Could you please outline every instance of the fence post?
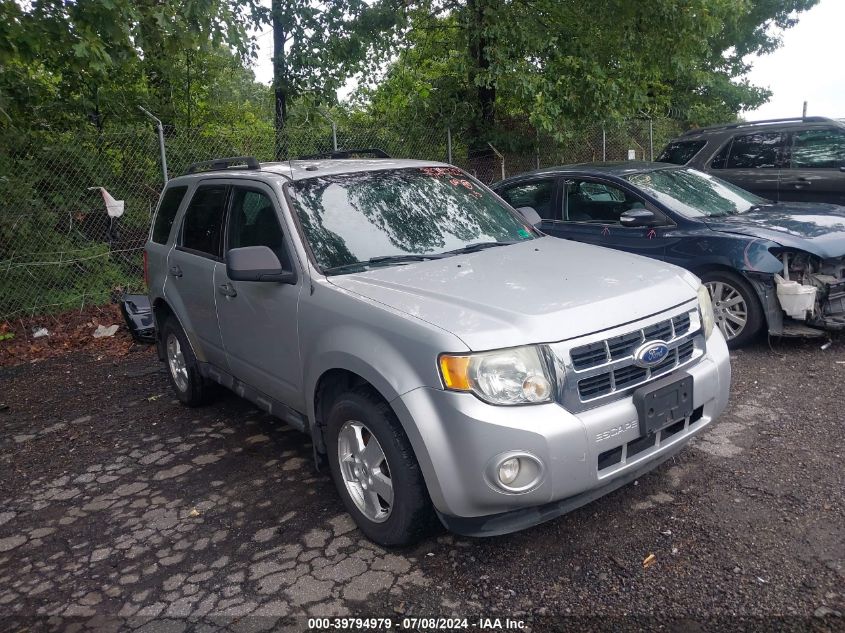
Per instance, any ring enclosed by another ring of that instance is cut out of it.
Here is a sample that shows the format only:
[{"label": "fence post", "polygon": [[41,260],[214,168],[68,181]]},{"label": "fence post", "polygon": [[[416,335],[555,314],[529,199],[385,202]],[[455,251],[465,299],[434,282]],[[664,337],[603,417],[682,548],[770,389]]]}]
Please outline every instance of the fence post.
[{"label": "fence post", "polygon": [[332,127],[332,131],[333,151],[338,151],[337,138],[337,125],[334,119],[330,117],[327,113],[322,110],[322,108],[318,108],[317,113],[324,117],[328,121],[329,121]]},{"label": "fence post", "polygon": [[143,112],[155,122],[157,127],[159,143],[162,171],[164,184],[166,185],[169,179],[168,174],[163,128],[162,122],[143,107],[139,106],[139,109]]},{"label": "fence post", "polygon": [[603,125],[602,130],[602,162],[606,162],[606,129]]},{"label": "fence post", "polygon": [[649,118],[649,133],[650,155],[650,161],[653,162],[654,160],[653,131],[653,120]]},{"label": "fence post", "polygon": [[503,181],[506,177],[505,172],[505,157],[488,141],[488,146],[492,149],[495,154],[501,161],[501,175]]},{"label": "fence post", "polygon": [[447,127],[447,154],[448,160],[446,161],[450,164],[453,164],[452,151],[452,142],[451,131],[450,127]]}]

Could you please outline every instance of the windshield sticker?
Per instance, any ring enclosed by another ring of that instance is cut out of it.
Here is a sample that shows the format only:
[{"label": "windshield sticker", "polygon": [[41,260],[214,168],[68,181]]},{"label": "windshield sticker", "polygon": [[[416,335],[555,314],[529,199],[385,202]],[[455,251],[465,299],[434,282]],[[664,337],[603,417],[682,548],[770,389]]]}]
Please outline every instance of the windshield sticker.
[{"label": "windshield sticker", "polygon": [[518,235],[524,239],[530,239],[531,237],[531,233],[526,229],[522,228],[517,231]]}]

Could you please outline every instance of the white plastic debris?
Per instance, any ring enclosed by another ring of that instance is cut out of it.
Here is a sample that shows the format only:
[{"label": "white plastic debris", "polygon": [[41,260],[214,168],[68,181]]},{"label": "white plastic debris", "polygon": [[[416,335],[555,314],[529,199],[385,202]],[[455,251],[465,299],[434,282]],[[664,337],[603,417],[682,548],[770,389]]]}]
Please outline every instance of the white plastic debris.
[{"label": "white plastic debris", "polygon": [[777,295],[779,301],[786,314],[794,319],[805,320],[814,310],[817,288],[814,286],[802,285],[795,281],[787,280],[776,274],[775,276]]},{"label": "white plastic debris", "polygon": [[117,324],[106,327],[100,324],[97,328],[93,334],[93,337],[96,338],[111,337],[115,334],[119,327]]},{"label": "white plastic debris", "polygon": [[123,200],[116,200],[104,187],[89,187],[89,190],[97,190],[101,193],[106,209],[108,215],[113,218],[119,218],[124,212],[124,208],[125,204]]},{"label": "white plastic debris", "polygon": [[46,328],[42,327],[40,328],[33,328],[33,332],[32,337],[35,338],[40,338],[49,336],[49,332]]}]

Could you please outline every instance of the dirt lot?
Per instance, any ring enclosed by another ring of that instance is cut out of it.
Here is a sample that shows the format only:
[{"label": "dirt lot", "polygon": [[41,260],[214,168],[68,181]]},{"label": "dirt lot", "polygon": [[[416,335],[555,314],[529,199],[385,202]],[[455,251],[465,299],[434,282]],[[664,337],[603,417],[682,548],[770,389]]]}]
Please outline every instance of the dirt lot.
[{"label": "dirt lot", "polygon": [[[730,409],[717,425],[676,458],[635,483],[567,516],[516,535],[477,541],[442,533],[409,550],[385,551],[362,538],[344,512],[328,475],[313,472],[307,438],[274,421],[230,393],[208,408],[190,410],[177,405],[151,349],[134,348],[119,358],[90,349],[0,370],[0,622],[2,630],[40,629],[259,630],[278,627],[302,630],[308,625],[302,615],[417,616],[469,616],[472,631],[476,616],[517,618],[535,632],[574,625],[611,630],[644,627],[688,632],[737,629],[843,630],[845,606],[845,482],[843,426],[845,338],[822,352],[817,342],[782,341],[772,350],[764,343],[733,355],[734,385]],[[651,553],[657,561],[644,568],[643,561]]]}]

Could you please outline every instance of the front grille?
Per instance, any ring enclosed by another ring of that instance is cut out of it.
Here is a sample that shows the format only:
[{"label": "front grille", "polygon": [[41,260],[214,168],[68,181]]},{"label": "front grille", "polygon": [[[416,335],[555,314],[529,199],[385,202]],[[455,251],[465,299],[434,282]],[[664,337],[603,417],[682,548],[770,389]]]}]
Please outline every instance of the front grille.
[{"label": "front grille", "polygon": [[694,356],[694,340],[688,340],[670,351],[666,359],[658,365],[648,369],[631,364],[620,367],[582,379],[578,381],[578,391],[582,401],[586,401],[607,395],[615,391],[619,391],[644,382],[651,378],[667,373],[679,365],[685,364]]},{"label": "front grille", "polygon": [[694,342],[691,340],[684,343],[678,347],[677,351],[679,359],[678,362],[681,363],[687,362],[692,357],[694,350]]},{"label": "front grille", "polygon": [[589,400],[612,392],[612,386],[610,373],[605,373],[579,381],[578,386],[579,393],[582,400]]},{"label": "front grille", "polygon": [[687,333],[691,323],[689,313],[685,313],[632,332],[603,341],[592,343],[574,348],[570,351],[573,367],[579,371],[601,366],[609,362],[620,360],[633,355],[634,351],[643,343],[649,341],[668,341]]},{"label": "front grille", "polygon": [[683,334],[687,333],[690,327],[690,317],[689,313],[684,313],[684,314],[673,317],[672,321],[676,337]]},{"label": "front grille", "polygon": [[[647,320],[637,329],[619,333],[619,327],[606,338],[597,340],[593,335],[579,345],[568,348],[563,343],[557,353],[560,358],[568,357],[566,364],[568,373],[563,382],[563,403],[569,410],[576,412],[596,405],[614,397],[623,397],[633,389],[653,379],[670,373],[680,366],[691,362],[703,353],[700,347],[695,348],[699,338],[703,347],[698,316],[693,308],[689,307],[670,316]],[[651,341],[663,341],[669,348],[669,355],[659,364],[649,369],[635,365],[634,354],[641,345]]]},{"label": "front grille", "polygon": [[572,351],[572,359],[574,367],[579,370],[585,369],[603,364],[607,361],[607,349],[603,341],[584,346]]}]

